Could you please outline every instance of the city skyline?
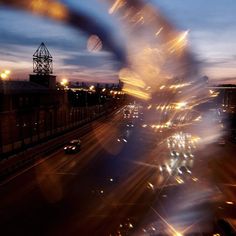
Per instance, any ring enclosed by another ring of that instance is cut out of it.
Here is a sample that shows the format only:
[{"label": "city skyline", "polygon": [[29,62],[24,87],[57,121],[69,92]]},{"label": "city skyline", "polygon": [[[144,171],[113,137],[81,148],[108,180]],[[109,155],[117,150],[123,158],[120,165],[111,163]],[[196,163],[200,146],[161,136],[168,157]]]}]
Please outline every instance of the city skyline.
[{"label": "city skyline", "polygon": [[[88,35],[69,26],[17,10],[13,10],[9,8],[0,7],[0,30],[3,36],[0,40],[1,67],[12,70],[12,77],[16,79],[27,79],[26,75],[32,72],[32,55],[42,41],[45,42],[53,56],[54,60],[54,71],[60,78],[67,77],[76,80],[92,81],[93,80],[103,82],[114,82],[114,78],[118,79],[117,75],[120,64],[109,51],[102,50],[98,52],[92,53],[87,50],[87,45]],[[183,0],[166,1],[162,0],[156,0],[152,1],[170,20],[179,30],[189,30],[189,44],[192,51],[196,56],[202,67],[201,74],[208,76],[216,81],[235,82],[233,78],[236,74],[235,59],[236,51],[233,40],[236,26],[236,20],[233,15],[236,5],[232,0],[227,0],[226,3],[218,0],[205,3],[201,0],[196,2]],[[66,1],[68,5],[98,19],[106,27],[111,31],[116,29],[116,19],[107,13],[105,5],[99,3],[95,0],[87,2],[77,3],[73,1]]]}]

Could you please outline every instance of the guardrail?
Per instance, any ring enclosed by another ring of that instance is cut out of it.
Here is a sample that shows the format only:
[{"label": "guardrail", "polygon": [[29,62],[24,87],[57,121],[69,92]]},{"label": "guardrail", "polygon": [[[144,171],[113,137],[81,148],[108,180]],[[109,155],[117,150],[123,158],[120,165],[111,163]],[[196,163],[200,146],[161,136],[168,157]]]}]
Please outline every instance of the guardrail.
[{"label": "guardrail", "polygon": [[[91,123],[96,120],[104,120],[107,118],[103,116],[107,113],[105,112],[100,114],[96,117],[87,119],[83,121],[80,126],[76,130],[70,131],[66,133],[41,144],[35,146],[31,148],[29,148],[18,154],[5,159],[0,162],[0,181],[6,180],[9,176],[18,171],[29,166],[36,161],[43,158],[57,149],[61,147],[65,144],[70,140],[84,135],[89,132],[92,128]],[[113,108],[108,113],[110,115],[114,114],[118,107]]]}]

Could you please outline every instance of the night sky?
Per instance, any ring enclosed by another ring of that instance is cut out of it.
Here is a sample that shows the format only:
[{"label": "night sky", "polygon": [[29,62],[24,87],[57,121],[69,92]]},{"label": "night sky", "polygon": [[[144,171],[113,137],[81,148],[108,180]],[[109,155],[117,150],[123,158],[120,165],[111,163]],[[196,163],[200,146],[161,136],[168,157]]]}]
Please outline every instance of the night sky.
[{"label": "night sky", "polygon": [[[117,72],[120,65],[112,53],[107,50],[103,50],[99,52],[92,53],[87,50],[87,45],[88,35],[83,32],[66,25],[36,16],[31,15],[22,11],[12,9],[0,6],[0,70],[4,68],[12,70],[12,77],[15,79],[27,79],[27,75],[32,71],[32,55],[42,41],[46,44],[54,58],[54,72],[61,78],[69,78],[75,80],[109,82],[115,82],[117,79]],[[206,74],[213,80],[221,79],[227,81],[227,78],[236,77],[236,49],[235,45],[236,33],[236,0],[152,0],[152,2],[160,8],[162,13],[180,30],[189,30],[189,44],[191,49],[202,65],[202,75]],[[91,0],[76,1],[72,0],[64,1],[71,7],[84,12],[99,21],[101,25],[113,32],[118,32],[119,28],[115,18],[107,13],[105,2],[101,5],[101,1]]]}]

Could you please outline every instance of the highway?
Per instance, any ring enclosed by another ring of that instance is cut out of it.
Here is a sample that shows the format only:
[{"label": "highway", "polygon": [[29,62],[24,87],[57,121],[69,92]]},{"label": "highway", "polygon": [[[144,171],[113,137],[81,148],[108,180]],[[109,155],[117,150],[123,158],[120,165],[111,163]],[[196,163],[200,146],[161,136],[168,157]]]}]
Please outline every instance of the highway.
[{"label": "highway", "polygon": [[[80,235],[87,236],[126,235],[183,235],[193,233],[212,233],[216,217],[226,217],[235,218],[234,204],[236,204],[235,193],[235,164],[234,155],[235,145],[227,142],[224,147],[214,143],[201,142],[197,140],[204,138],[199,128],[201,124],[164,128],[166,127],[153,126],[151,122],[163,122],[162,116],[160,112],[151,113],[147,107],[135,105],[131,113],[131,117],[124,117],[124,108],[121,109],[111,116],[92,123],[91,131],[80,137],[82,143],[81,150],[75,154],[65,154],[62,147],[39,161],[32,166],[14,175],[0,185],[0,229],[1,235]],[[189,168],[185,173],[181,165]],[[190,144],[189,148],[183,147]],[[138,117],[132,117],[136,113]]]}]

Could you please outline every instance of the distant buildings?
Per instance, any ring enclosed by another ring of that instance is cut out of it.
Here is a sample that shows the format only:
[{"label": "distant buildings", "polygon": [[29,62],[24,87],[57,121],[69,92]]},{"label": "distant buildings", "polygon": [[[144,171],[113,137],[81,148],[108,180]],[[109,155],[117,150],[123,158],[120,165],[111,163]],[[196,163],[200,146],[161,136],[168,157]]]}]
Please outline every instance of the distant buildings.
[{"label": "distant buildings", "polygon": [[56,132],[55,128],[63,126],[64,122],[62,114],[66,113],[68,100],[66,94],[62,91],[51,90],[35,83],[24,81],[1,81],[0,84],[0,153],[4,153],[21,148],[28,144],[36,142]]},{"label": "distant buildings", "polygon": [[217,101],[218,106],[218,113],[221,121],[228,133],[230,133],[235,132],[236,128],[236,85],[226,84],[224,85],[219,85],[216,90],[220,93],[219,94]]},{"label": "distant buildings", "polygon": [[34,55],[34,74],[31,74],[29,81],[13,81],[9,80],[4,81],[0,80],[0,155],[3,156],[25,149],[27,147],[46,140],[54,136],[57,136],[82,124],[85,120],[92,119],[105,112],[109,107],[116,106],[116,100],[121,98],[119,93],[115,91],[98,87],[91,89],[82,86],[78,91],[73,87],[66,89],[58,87],[56,83],[56,76],[52,76],[52,57],[44,44],[41,44],[39,48]]}]

